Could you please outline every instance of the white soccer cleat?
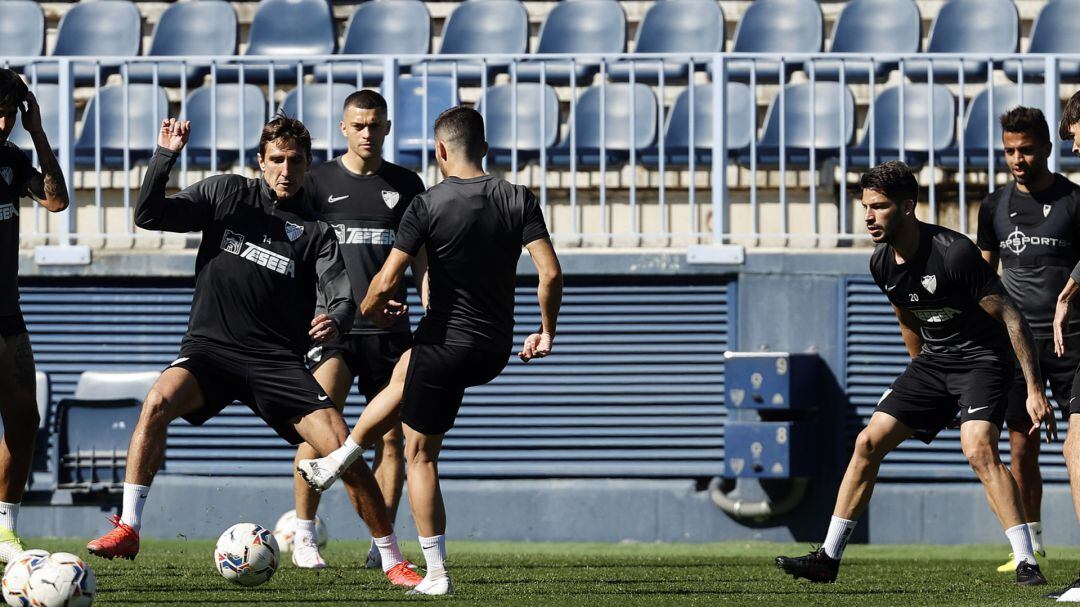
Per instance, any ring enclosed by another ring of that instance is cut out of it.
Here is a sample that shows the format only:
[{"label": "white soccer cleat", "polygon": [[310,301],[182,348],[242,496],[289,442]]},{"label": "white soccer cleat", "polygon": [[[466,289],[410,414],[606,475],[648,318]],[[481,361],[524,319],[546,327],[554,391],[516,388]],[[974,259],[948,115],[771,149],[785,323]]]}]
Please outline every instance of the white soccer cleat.
[{"label": "white soccer cleat", "polygon": [[330,488],[339,476],[327,466],[326,458],[321,458],[317,459],[308,459],[300,460],[297,466],[297,471],[308,484],[311,488],[320,493]]},{"label": "white soccer cleat", "polygon": [[299,568],[312,569],[323,569],[327,567],[327,564],[320,554],[319,548],[314,538],[309,536],[301,537],[294,537],[292,549],[292,563]]},{"label": "white soccer cleat", "polygon": [[445,573],[435,578],[427,577],[418,585],[407,592],[406,595],[449,595],[453,593],[452,583],[448,574]]}]

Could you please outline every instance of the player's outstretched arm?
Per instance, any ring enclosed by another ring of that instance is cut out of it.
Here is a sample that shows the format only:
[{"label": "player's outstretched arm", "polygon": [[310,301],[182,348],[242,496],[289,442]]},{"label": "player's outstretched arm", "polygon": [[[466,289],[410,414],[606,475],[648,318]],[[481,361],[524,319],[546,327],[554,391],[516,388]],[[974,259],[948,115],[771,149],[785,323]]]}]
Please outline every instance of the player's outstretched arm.
[{"label": "player's outstretched arm", "polygon": [[39,202],[45,208],[51,212],[60,212],[69,206],[69,199],[66,181],[41,123],[40,109],[36,98],[32,92],[28,91],[22,116],[23,129],[30,135],[40,160],[41,172],[34,175],[27,185],[29,191]]},{"label": "player's outstretched arm", "polygon": [[383,266],[370,283],[369,288],[360,306],[361,313],[377,325],[384,328],[389,327],[402,315],[407,313],[407,307],[405,303],[391,300],[397,291],[406,269],[412,261],[414,257],[399,249],[394,247]]},{"label": "player's outstretched arm", "polygon": [[541,358],[551,354],[558,316],[561,306],[563,290],[563,277],[560,263],[549,238],[540,238],[527,244],[526,248],[538,272],[538,299],[541,311],[541,326],[538,333],[533,333],[527,337],[519,357],[526,362],[534,358]]},{"label": "player's outstretched arm", "polygon": [[1046,442],[1056,439],[1056,424],[1053,411],[1045,397],[1043,380],[1035,352],[1033,335],[1028,324],[1012,300],[999,286],[979,300],[979,305],[992,317],[1003,323],[1006,327],[1015,353],[1025,378],[1028,393],[1027,400],[1027,407],[1033,426],[1029,434],[1037,434],[1041,425],[1046,424]]},{"label": "player's outstretched arm", "polygon": [[1065,286],[1057,298],[1053,323],[1054,346],[1055,354],[1060,357],[1064,355],[1065,351],[1065,343],[1064,336],[1071,317],[1071,307],[1072,303],[1080,289],[1080,284],[1070,276]]},{"label": "player's outstretched arm", "polygon": [[190,133],[190,121],[181,122],[170,118],[163,120],[158,139],[158,147],[150,161],[138,197],[135,212],[135,224],[144,229],[177,232],[189,232],[202,230],[210,220],[212,207],[219,192],[215,192],[212,178],[195,184],[172,197],[165,195],[170,173],[180,152],[187,143]]}]

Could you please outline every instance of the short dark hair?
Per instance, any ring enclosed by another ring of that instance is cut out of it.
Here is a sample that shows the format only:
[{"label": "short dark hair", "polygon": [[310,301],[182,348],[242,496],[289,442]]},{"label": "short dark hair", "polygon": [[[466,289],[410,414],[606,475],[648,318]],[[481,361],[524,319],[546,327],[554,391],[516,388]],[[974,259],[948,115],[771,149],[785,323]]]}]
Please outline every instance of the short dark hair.
[{"label": "short dark hair", "polygon": [[918,192],[918,183],[910,168],[904,163],[900,161],[888,161],[872,168],[863,174],[860,180],[860,186],[862,190],[871,190],[882,193],[892,201],[898,203],[908,199],[917,202]]},{"label": "short dark hair", "polygon": [[1028,134],[1033,136],[1042,143],[1050,143],[1050,135],[1044,114],[1040,109],[1031,107],[1017,106],[1003,113],[999,118],[1003,132]]},{"label": "short dark hair", "polygon": [[18,108],[26,99],[28,92],[28,88],[20,76],[12,70],[5,68],[0,68],[0,107],[11,107]]},{"label": "short dark hair", "polygon": [[350,94],[345,100],[343,106],[343,111],[347,110],[351,108],[386,111],[388,106],[384,97],[376,91],[368,89],[361,89]]},{"label": "short dark hair", "polygon": [[1066,103],[1058,126],[1060,139],[1067,141],[1072,140],[1073,136],[1069,130],[1071,126],[1080,122],[1080,91],[1076,91]]},{"label": "short dark hair", "polygon": [[260,138],[258,149],[260,155],[264,155],[266,143],[283,139],[293,142],[302,148],[310,165],[311,159],[311,137],[309,131],[300,120],[286,116],[282,113],[278,113],[273,119],[264,126]]},{"label": "short dark hair", "polygon": [[463,106],[455,106],[444,111],[438,116],[434,124],[434,131],[437,137],[443,141],[464,151],[471,160],[480,160],[483,155],[483,146],[485,142],[484,124],[482,115],[474,109]]}]

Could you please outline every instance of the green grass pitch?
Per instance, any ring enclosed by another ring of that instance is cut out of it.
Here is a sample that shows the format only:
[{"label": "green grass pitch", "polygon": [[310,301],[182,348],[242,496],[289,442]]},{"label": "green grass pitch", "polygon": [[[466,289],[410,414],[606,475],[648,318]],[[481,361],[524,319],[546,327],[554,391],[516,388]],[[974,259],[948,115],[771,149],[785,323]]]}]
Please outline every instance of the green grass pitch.
[{"label": "green grass pitch", "polygon": [[[212,567],[212,541],[148,540],[136,562],[89,559],[98,579],[97,606],[296,605],[403,605],[434,601],[444,605],[642,606],[733,605],[848,605],[855,606],[1050,605],[1041,593],[1072,581],[1080,564],[1080,548],[1050,548],[1049,588],[1016,588],[1010,576],[994,572],[1008,552],[1005,542],[997,546],[849,546],[838,583],[817,586],[782,575],[771,562],[776,554],[805,554],[807,545],[734,542],[708,544],[579,544],[561,543],[449,542],[449,557],[456,593],[451,597],[409,597],[387,584],[378,572],[362,570],[367,542],[331,542],[324,553],[333,568],[319,573],[294,568],[287,557],[272,581],[252,590],[229,584]],[[71,551],[87,559],[82,540],[31,540],[29,545],[53,551]],[[402,545],[406,556],[422,562],[416,542]]]}]

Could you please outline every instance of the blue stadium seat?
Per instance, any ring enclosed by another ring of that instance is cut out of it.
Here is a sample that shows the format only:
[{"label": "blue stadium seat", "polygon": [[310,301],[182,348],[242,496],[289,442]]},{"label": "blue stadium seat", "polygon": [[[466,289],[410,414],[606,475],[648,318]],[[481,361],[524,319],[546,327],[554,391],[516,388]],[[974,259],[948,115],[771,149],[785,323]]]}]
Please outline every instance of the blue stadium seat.
[{"label": "blue stadium seat", "polygon": [[[43,55],[45,48],[45,20],[44,15],[38,3],[28,0],[7,0],[3,5],[3,19],[0,19],[0,57],[8,58],[23,56],[28,57]],[[18,68],[22,66],[22,62],[10,63],[11,68]]]},{"label": "blue stadium seat", "polygon": [[[424,3],[419,0],[376,0],[361,3],[349,19],[340,51],[341,55],[405,55],[428,54],[431,48],[431,17]],[[350,61],[316,65],[314,72],[316,81],[325,82],[332,76],[334,82],[355,83],[358,87],[382,83],[383,75],[382,61],[376,59],[362,62]]]},{"label": "blue stadium seat", "polygon": [[[837,53],[872,53],[905,54],[918,52],[921,41],[921,16],[918,8],[912,0],[850,0],[843,8],[833,28],[829,52]],[[839,80],[842,63],[845,71],[845,78],[848,83],[866,83],[872,75],[877,82],[884,82],[897,66],[896,61],[881,61],[872,65],[869,61],[856,60],[838,61],[819,61],[814,64],[815,78],[821,80]],[[804,71],[809,72],[809,68],[804,66]]]},{"label": "blue stadium seat", "polygon": [[[524,7],[518,0],[470,0],[459,3],[444,26],[439,54],[445,55],[462,54],[488,56],[502,54],[522,54],[528,51],[528,17]],[[489,58],[485,64],[479,61],[441,61],[424,62],[413,66],[411,71],[414,76],[421,76],[426,68],[428,76],[451,76],[455,70],[460,83],[479,84],[485,71],[490,85],[495,74],[507,71],[508,61]]]},{"label": "blue stadium seat", "polygon": [[[948,53],[960,56],[975,53],[1014,53],[1019,51],[1020,21],[1016,7],[1011,0],[949,0],[940,10],[931,27],[926,52],[931,53]],[[958,70],[963,70],[966,83],[986,81],[988,61],[958,58],[954,60],[935,59],[933,63],[934,81],[944,83],[958,82]],[[929,60],[916,59],[905,62],[905,74],[914,81],[926,81]]]},{"label": "blue stadium seat", "polygon": [[[250,56],[281,56],[282,64],[274,63],[272,70],[269,64],[246,64],[244,68],[244,81],[259,84],[268,84],[272,73],[276,86],[297,83],[297,71],[295,63],[309,56],[334,54],[337,44],[336,28],[329,0],[260,0],[251,24],[248,37],[248,45],[243,54]],[[240,69],[234,65],[217,67],[217,77],[219,82],[238,82]]]},{"label": "blue stadium seat", "polygon": [[[1050,0],[1041,9],[1032,26],[1027,53],[1032,54],[1080,54],[1080,36],[1076,36],[1080,28],[1080,3],[1075,0]],[[1042,56],[1023,60],[1024,81],[1042,82],[1045,65]],[[1080,82],[1080,62],[1073,60],[1058,60],[1059,79],[1066,82]],[[1014,82],[1019,80],[1020,60],[1005,60],[1003,68],[1008,78]]]},{"label": "blue stadium seat", "polygon": [[[617,0],[562,0],[555,5],[541,27],[536,53],[578,55],[601,53],[623,53],[626,47],[627,31],[626,14]],[[570,60],[546,61],[545,81],[552,84],[568,84],[573,73],[577,86],[589,84],[588,80],[599,71],[599,63],[584,63],[579,57],[577,62],[572,64]],[[541,63],[537,60],[520,64],[517,69],[518,80],[540,81]]]},{"label": "blue stadium seat", "polygon": [[[211,132],[211,117],[215,115],[217,167],[226,166],[238,160],[240,149],[244,151],[244,164],[255,162],[261,132],[266,120],[267,99],[258,86],[250,84],[241,85],[237,84],[221,84],[216,87],[205,86],[195,90],[189,95],[186,105],[187,118],[192,121],[193,126],[187,149],[189,163],[197,167],[210,167],[213,156],[213,138]],[[241,133],[241,115],[243,119],[243,129]],[[241,104],[241,89],[243,93],[243,100]],[[214,98],[216,89],[216,103]]]},{"label": "blue stadium seat", "polygon": [[[95,166],[95,136],[100,132],[100,147],[102,168],[122,168],[125,144],[124,129],[124,116],[127,112],[129,155],[131,162],[150,158],[155,148],[161,120],[168,118],[168,100],[164,88],[146,84],[128,84],[128,98],[124,98],[124,84],[104,86],[90,101],[83,112],[82,129],[75,143],[75,164],[80,167],[90,168]],[[96,115],[100,109],[100,131],[97,130]]]},{"label": "blue stadium seat", "polygon": [[[196,2],[181,2],[170,5],[160,17],[153,30],[148,56],[168,57],[178,59],[205,56],[225,56],[236,54],[238,39],[238,25],[236,12],[229,3],[223,0],[200,0]],[[185,68],[176,63],[158,65],[158,83],[163,86],[178,87],[182,80],[186,80],[188,86],[196,86],[211,71],[209,66],[190,65]],[[153,65],[146,62],[129,65],[128,76],[132,82],[153,83]]]},{"label": "blue stadium seat", "polygon": [[[313,161],[320,158],[327,160],[345,151],[347,147],[347,143],[339,128],[345,99],[356,90],[351,84],[335,83],[328,92],[328,85],[323,83],[294,88],[287,94],[280,107],[280,111],[291,117],[299,117],[308,129],[312,139]],[[328,144],[332,147],[327,151]],[[302,100],[302,113],[300,110]]]},{"label": "blue stadium seat", "polygon": [[[485,117],[485,134],[489,146],[488,163],[500,167],[519,168],[529,161],[539,157],[542,149],[550,150],[558,141],[559,121],[559,103],[555,90],[550,86],[537,83],[518,83],[515,101],[513,85],[507,84],[490,87],[485,96],[481,98],[477,108]],[[544,116],[544,132],[540,132],[540,120],[541,110]],[[516,146],[517,164],[513,164],[513,151]],[[512,128],[514,119],[517,123],[516,139]]]},{"label": "blue stadium seat", "polygon": [[[810,150],[814,149],[818,168],[824,160],[838,156],[840,148],[852,144],[855,128],[855,109],[854,98],[849,88],[834,82],[817,82],[812,86],[809,82],[785,86],[784,122],[786,123],[785,138],[781,150],[780,127],[779,92],[771,102],[765,119],[765,128],[757,147],[757,167],[778,167],[782,152],[786,160],[786,168],[808,168],[810,164]],[[750,165],[750,153],[739,156],[738,162],[746,167]],[[814,125],[814,137],[810,137],[812,120]],[[814,104],[810,103],[811,89],[814,93]],[[840,117],[842,106],[844,115],[843,124]]]},{"label": "blue stadium seat", "polygon": [[[1042,108],[1044,100],[1044,90],[1041,85],[1027,84],[1023,87],[1022,97],[1018,86],[1010,84],[993,85],[993,105],[991,110],[990,103],[990,87],[980,91],[967,106],[963,124],[962,140],[965,147],[965,171],[984,171],[988,165],[988,156],[992,154],[996,166],[1004,167],[1002,132],[998,116],[1014,107],[1021,105]],[[951,147],[938,157],[938,165],[943,168],[959,169],[959,147]],[[992,123],[992,130],[987,129]]]},{"label": "blue stadium seat", "polygon": [[[94,82],[95,68],[93,61],[102,56],[136,56],[140,54],[142,37],[142,18],[134,3],[127,0],[99,0],[91,2],[81,2],[73,5],[61,18],[52,55],[79,58],[83,60],[73,66],[75,86],[92,86]],[[56,64],[38,65],[38,82],[57,82],[58,75]],[[101,81],[103,85],[108,75],[119,72],[119,65],[112,63],[102,63],[101,68]]]},{"label": "blue stadium seat", "polygon": [[[712,161],[713,127],[712,116],[713,92],[711,83],[693,86],[693,111],[694,121],[692,138],[690,128],[691,105],[690,88],[679,94],[669,115],[663,138],[665,166],[688,166],[692,153],[696,167],[709,166]],[[727,149],[729,157],[734,158],[747,149],[756,134],[756,106],[749,85],[730,81],[727,85],[726,128]],[[643,165],[650,167],[659,166],[659,147],[653,147],[643,152],[641,156]]]},{"label": "blue stadium seat", "polygon": [[[576,167],[596,167],[600,165],[602,150],[607,167],[625,164],[629,159],[631,149],[642,151],[654,144],[657,134],[657,100],[651,87],[641,83],[635,83],[633,89],[628,83],[597,84],[585,89],[578,99],[571,128],[574,142],[568,134],[553,152],[550,161],[551,166],[570,167],[572,145],[576,152]],[[601,122],[604,126],[604,135],[601,139]],[[631,98],[634,106],[631,112]]]},{"label": "blue stadium seat", "polygon": [[398,144],[396,164],[413,168],[422,166],[423,155],[425,151],[430,159],[433,154],[434,144],[433,129],[435,120],[442,111],[458,104],[458,94],[451,78],[445,77],[427,77],[427,122],[423,122],[424,94],[423,78],[406,76],[398,79],[393,128],[397,131]]},{"label": "blue stadium seat", "polygon": [[[821,51],[823,42],[823,17],[818,3],[813,0],[757,0],[750,5],[737,26],[731,51],[753,53],[812,53]],[[762,60],[755,62],[748,60],[729,60],[727,64],[728,78],[739,81],[749,81],[752,69],[756,68],[757,82],[778,82],[780,77],[780,62]],[[784,66],[785,81],[795,71],[802,66],[796,62],[787,62]]]},{"label": "blue stadium seat", "polygon": [[[899,159],[900,142],[904,143],[905,161],[909,166],[918,167],[927,161],[931,147],[929,123],[930,115],[934,122],[933,148],[938,154],[952,145],[955,139],[956,100],[944,85],[933,84],[933,110],[929,108],[931,94],[929,84],[904,84],[903,89],[904,100],[901,104],[901,86],[893,86],[882,91],[875,100],[873,114],[868,113],[863,130],[862,138],[856,146],[850,150],[847,161],[849,166],[855,168],[870,168],[871,131],[874,138],[875,163]],[[903,137],[900,130],[901,107],[903,108]]]},{"label": "blue stadium seat", "polygon": [[89,400],[75,398],[62,400],[58,403],[56,417],[57,439],[53,466],[57,488],[88,492],[121,489],[124,479],[128,444],[139,417],[141,406],[140,400],[132,398],[98,399]]},{"label": "blue stadium seat", "polygon": [[[59,85],[42,83],[34,89],[41,113],[42,126],[50,143],[53,147],[54,151],[58,151],[59,139]],[[14,127],[9,135],[8,139],[17,145],[28,155],[32,155],[34,144],[28,133],[23,129],[21,117],[15,123]]]},{"label": "blue stadium seat", "polygon": [[[719,3],[712,0],[657,0],[649,9],[638,26],[634,47],[634,53],[707,53],[722,52],[725,38],[724,16]],[[686,81],[690,71],[687,62],[662,61],[653,59],[633,61],[634,80],[653,84],[659,80],[659,70],[663,70],[665,81]],[[620,61],[609,66],[609,77],[616,81],[629,81],[632,61]]]}]

